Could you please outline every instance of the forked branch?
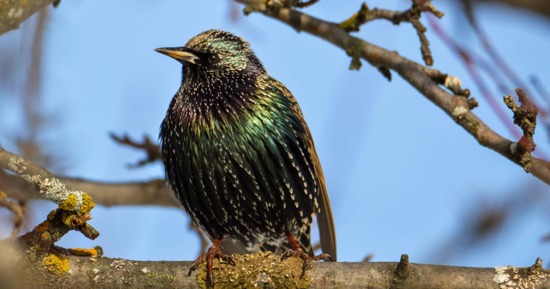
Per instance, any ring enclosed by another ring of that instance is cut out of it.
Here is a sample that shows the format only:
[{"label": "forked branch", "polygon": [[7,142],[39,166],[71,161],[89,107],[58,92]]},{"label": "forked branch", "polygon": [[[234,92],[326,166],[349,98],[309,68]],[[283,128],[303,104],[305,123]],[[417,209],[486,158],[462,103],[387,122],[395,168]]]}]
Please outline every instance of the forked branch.
[{"label": "forked branch", "polygon": [[[376,68],[384,67],[397,73],[412,86],[446,113],[469,133],[481,144],[497,152],[517,164],[523,167],[515,155],[516,143],[501,136],[480,119],[471,110],[476,104],[463,95],[453,95],[441,87],[441,83],[448,83],[449,75],[444,74],[401,56],[395,52],[377,46],[357,37],[352,36],[338,24],[322,20],[293,9],[281,8],[276,10],[268,8],[264,1],[252,0],[236,0],[237,2],[245,4],[245,13],[257,12],[278,20],[292,27],[298,31],[303,31],[319,37],[341,48],[348,53],[366,61]],[[550,185],[550,164],[546,161],[535,157],[531,157],[530,173]],[[456,93],[464,90],[451,85],[443,85],[447,87],[455,87],[449,90]]]}]

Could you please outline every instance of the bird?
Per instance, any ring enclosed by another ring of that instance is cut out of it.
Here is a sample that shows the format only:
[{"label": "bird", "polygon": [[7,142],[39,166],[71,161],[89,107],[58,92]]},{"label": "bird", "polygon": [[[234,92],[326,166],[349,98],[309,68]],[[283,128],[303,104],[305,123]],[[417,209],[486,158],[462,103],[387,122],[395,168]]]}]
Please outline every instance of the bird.
[{"label": "bird", "polygon": [[[214,244],[193,263],[188,275],[203,262],[207,262],[207,277],[213,285],[212,260],[217,257],[234,264],[229,254],[237,253],[241,254],[261,251],[284,252],[283,257],[297,256],[304,260],[303,271],[307,269],[310,260],[337,260],[334,219],[322,170],[311,134],[298,103],[292,94],[281,82],[270,76],[246,40],[227,31],[212,29],[198,34],[181,47],[158,48],[154,50],[182,63],[182,82],[170,104],[160,128],[159,138],[166,179],[176,198],[196,226],[202,229]],[[310,232],[315,214],[319,228],[322,254],[313,256]]]}]

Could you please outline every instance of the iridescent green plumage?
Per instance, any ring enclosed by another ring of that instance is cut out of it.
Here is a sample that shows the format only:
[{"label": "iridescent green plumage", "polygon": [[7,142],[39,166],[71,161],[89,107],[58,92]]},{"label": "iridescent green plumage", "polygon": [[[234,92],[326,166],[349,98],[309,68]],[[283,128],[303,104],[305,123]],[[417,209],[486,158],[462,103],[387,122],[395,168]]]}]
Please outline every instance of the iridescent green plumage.
[{"label": "iridescent green plumage", "polygon": [[298,105],[291,93],[278,81],[269,76],[245,41],[227,32],[216,30],[209,30],[194,37],[183,47],[157,50],[176,59],[184,64],[182,85],[173,99],[161,128],[160,137],[167,178],[178,200],[191,216],[192,220],[206,232],[212,240],[227,238],[221,245],[226,253],[244,253],[261,249],[274,251],[292,248],[285,237],[286,230],[297,238],[303,250],[311,254],[310,229],[314,213],[318,216],[323,251],[336,258],[336,245],[332,215],[322,171],[311,136]]}]

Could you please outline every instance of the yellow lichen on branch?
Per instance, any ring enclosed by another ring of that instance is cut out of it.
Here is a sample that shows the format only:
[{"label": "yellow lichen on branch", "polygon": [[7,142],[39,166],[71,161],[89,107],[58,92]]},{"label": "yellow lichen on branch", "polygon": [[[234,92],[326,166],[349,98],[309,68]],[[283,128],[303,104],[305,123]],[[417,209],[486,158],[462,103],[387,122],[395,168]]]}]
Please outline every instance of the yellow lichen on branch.
[{"label": "yellow lichen on branch", "polygon": [[339,23],[339,26],[347,32],[355,31],[359,31],[359,27],[367,21],[368,15],[370,11],[366,3],[362,3],[360,10],[352,15],[351,17]]},{"label": "yellow lichen on branch", "polygon": [[74,209],[78,203],[78,201],[75,195],[69,195],[60,205],[59,203],[59,208],[69,211]]},{"label": "yellow lichen on branch", "polygon": [[[307,273],[301,278],[303,261],[299,258],[289,258],[281,261],[281,257],[269,252],[261,252],[261,253],[242,255],[233,255],[232,258],[237,266],[233,266],[217,259],[214,260],[214,272],[215,288],[262,288],[266,287],[273,288],[310,288],[312,277]],[[202,288],[206,288],[206,275],[205,264],[203,264],[202,269],[196,276],[197,284]]]},{"label": "yellow lichen on branch", "polygon": [[82,192],[81,196],[81,202],[79,202],[77,196],[73,194],[70,195],[64,200],[59,204],[59,208],[68,211],[72,211],[78,208],[78,214],[83,215],[87,214],[93,209],[95,205],[92,200],[91,196],[84,192]]},{"label": "yellow lichen on branch", "polygon": [[92,198],[89,194],[85,193],[83,193],[82,198],[82,204],[80,208],[80,213],[84,215],[84,214],[88,214],[95,206],[95,204],[92,199]]},{"label": "yellow lichen on branch", "polygon": [[103,251],[101,247],[97,246],[89,249],[85,248],[76,248],[68,249],[69,252],[74,255],[81,256],[89,256],[93,257],[97,256],[101,256],[103,255]]},{"label": "yellow lichen on branch", "polygon": [[44,259],[43,263],[47,270],[52,273],[59,275],[66,273],[69,271],[69,261],[66,257],[62,256],[59,256],[53,253],[49,253]]}]

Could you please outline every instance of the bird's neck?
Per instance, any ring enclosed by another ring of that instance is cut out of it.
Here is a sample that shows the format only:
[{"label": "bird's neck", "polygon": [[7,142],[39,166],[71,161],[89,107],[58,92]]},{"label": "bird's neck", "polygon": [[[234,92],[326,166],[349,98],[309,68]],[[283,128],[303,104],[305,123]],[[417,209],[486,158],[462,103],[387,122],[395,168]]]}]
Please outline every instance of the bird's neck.
[{"label": "bird's neck", "polygon": [[182,116],[189,122],[204,121],[210,122],[220,119],[226,119],[240,113],[257,101],[260,96],[257,92],[258,88],[258,80],[264,76],[261,74],[253,74],[226,72],[228,73],[212,72],[197,73],[193,71],[186,71],[184,77],[179,93],[179,99]]}]

